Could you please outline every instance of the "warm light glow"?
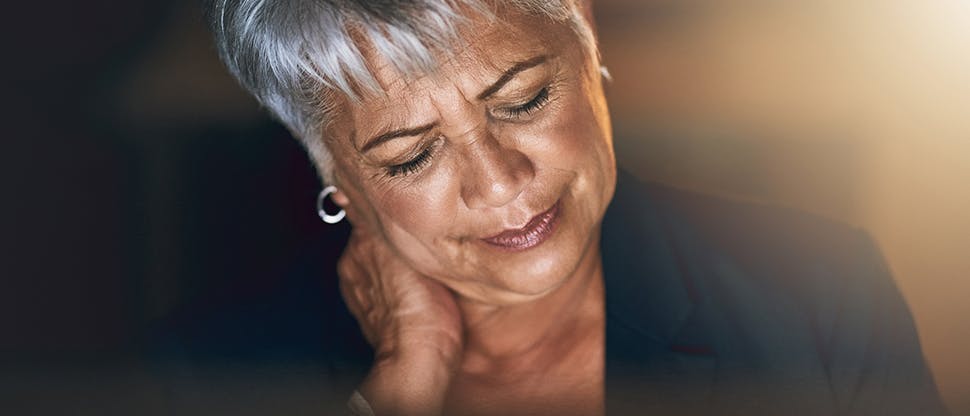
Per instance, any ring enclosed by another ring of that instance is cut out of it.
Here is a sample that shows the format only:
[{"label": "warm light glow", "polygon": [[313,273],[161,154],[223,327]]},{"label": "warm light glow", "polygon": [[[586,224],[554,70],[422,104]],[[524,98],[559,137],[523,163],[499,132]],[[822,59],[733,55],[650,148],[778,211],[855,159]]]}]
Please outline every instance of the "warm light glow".
[{"label": "warm light glow", "polygon": [[604,0],[600,25],[605,60],[615,79],[609,91],[621,161],[652,178],[694,188],[780,202],[865,227],[877,239],[916,318],[925,351],[944,396],[955,412],[970,412],[970,326],[964,321],[969,314],[970,272],[970,185],[970,1],[912,1],[894,0],[851,2],[830,0],[779,2],[727,1],[689,2],[638,2]]}]

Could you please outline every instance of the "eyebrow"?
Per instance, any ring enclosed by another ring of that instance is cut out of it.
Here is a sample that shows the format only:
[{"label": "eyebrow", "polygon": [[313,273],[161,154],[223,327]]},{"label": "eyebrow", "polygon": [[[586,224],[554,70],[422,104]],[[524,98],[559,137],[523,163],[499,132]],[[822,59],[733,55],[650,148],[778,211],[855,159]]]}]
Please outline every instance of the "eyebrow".
[{"label": "eyebrow", "polygon": [[539,65],[547,61],[548,57],[544,55],[540,55],[517,63],[503,73],[497,81],[487,88],[476,97],[479,100],[484,100],[500,90],[507,83],[514,78],[514,76],[523,71]]},{"label": "eyebrow", "polygon": [[420,135],[429,132],[437,123],[430,123],[421,126],[396,130],[381,134],[371,139],[361,148],[360,152],[364,153],[377,146],[386,142],[397,138]]},{"label": "eyebrow", "polygon": [[[540,55],[527,60],[518,62],[508,69],[492,84],[475,97],[480,101],[487,99],[500,90],[519,73],[526,70],[542,64],[548,60],[548,56]],[[389,132],[383,133],[367,141],[360,150],[360,153],[364,153],[384,143],[397,138],[420,135],[426,133],[436,126],[436,123],[431,123],[420,126],[394,130]]]}]

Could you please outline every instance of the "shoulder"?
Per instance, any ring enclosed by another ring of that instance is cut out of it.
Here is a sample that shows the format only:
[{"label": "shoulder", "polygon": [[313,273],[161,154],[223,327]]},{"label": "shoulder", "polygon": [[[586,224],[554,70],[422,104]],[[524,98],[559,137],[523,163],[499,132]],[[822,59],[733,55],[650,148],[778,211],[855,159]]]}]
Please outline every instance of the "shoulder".
[{"label": "shoulder", "polygon": [[[699,342],[710,344],[720,364],[745,368],[769,368],[790,373],[792,381],[805,379],[811,373],[825,380],[838,408],[850,412],[860,411],[882,414],[902,414],[924,408],[928,414],[944,413],[924,359],[912,316],[877,246],[863,229],[787,207],[715,196],[633,179],[627,175],[619,184],[610,223],[640,224],[646,216],[656,225],[651,231],[663,235],[693,303],[694,316],[685,322],[700,322]],[[629,233],[642,233],[648,230],[637,225],[625,228]]]},{"label": "shoulder", "polygon": [[652,215],[669,241],[694,268],[713,267],[728,261],[739,273],[727,274],[721,273],[707,274],[722,279],[743,279],[782,296],[792,296],[816,308],[842,296],[836,296],[847,291],[858,292],[856,296],[865,297],[863,287],[893,284],[877,246],[864,230],[842,222],[781,205],[708,194],[640,180],[624,174],[616,200],[618,205],[637,206],[632,209],[618,209],[624,222],[632,215]]}]

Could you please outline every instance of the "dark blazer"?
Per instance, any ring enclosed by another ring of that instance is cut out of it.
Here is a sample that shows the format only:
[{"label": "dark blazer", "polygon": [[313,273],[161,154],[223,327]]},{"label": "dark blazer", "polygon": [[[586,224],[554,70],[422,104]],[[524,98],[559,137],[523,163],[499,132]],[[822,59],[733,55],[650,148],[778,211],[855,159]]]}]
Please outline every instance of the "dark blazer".
[{"label": "dark blazer", "polygon": [[945,412],[923,358],[912,318],[878,250],[863,231],[785,208],[726,200],[640,182],[621,171],[615,197],[604,219],[602,243],[607,305],[607,393],[609,414],[665,414],[894,415],[937,415]]},{"label": "dark blazer", "polygon": [[[945,412],[922,356],[913,321],[879,253],[864,232],[837,223],[778,207],[731,201],[641,182],[621,171],[615,196],[603,221],[602,243],[607,305],[606,380],[608,414],[937,415]],[[271,288],[216,302],[206,298],[171,323],[174,333],[157,366],[170,382],[171,406],[175,414],[218,413],[222,410],[252,414],[291,414],[308,411],[337,412],[368,369],[372,354],[339,295],[333,261],[339,252],[316,246]],[[248,387],[225,387],[227,378]],[[339,239],[346,238],[347,228],[338,231]]]}]

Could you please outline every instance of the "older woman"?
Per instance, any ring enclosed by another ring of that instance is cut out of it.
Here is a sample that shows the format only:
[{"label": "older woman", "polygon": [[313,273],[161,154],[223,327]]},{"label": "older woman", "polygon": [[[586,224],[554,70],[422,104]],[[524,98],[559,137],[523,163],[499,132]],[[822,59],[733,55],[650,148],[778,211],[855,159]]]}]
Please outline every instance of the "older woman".
[{"label": "older woman", "polygon": [[[715,200],[621,178],[618,189],[610,125],[588,0],[261,1],[221,0],[209,4],[209,19],[222,57],[233,74],[303,143],[327,186],[323,194],[343,210],[320,213],[327,222],[339,221],[345,212],[354,229],[338,267],[342,297],[374,352],[366,377],[356,387],[349,405],[359,414],[523,414],[592,415],[630,411],[831,414],[874,409],[895,400],[885,412],[940,411],[938,400],[922,359],[909,314],[868,241],[857,231],[783,210]],[[810,245],[792,242],[810,233]],[[354,335],[333,333],[333,340]]]}]

